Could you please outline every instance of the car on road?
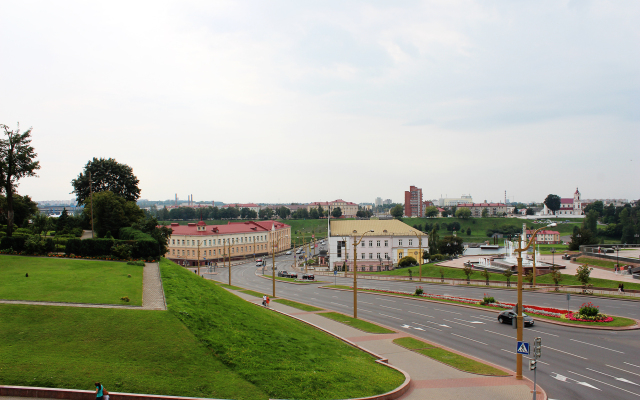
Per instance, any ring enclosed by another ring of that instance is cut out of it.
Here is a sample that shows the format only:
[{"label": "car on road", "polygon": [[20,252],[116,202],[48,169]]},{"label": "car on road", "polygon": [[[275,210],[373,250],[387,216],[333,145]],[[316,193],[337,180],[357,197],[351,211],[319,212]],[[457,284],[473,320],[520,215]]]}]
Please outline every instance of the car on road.
[{"label": "car on road", "polygon": [[284,271],[279,271],[277,275],[279,276],[277,277],[289,277],[289,273],[288,272],[283,270]]},{"label": "car on road", "polygon": [[303,280],[315,280],[315,278],[313,274],[303,274],[301,278]]},{"label": "car on road", "polygon": [[293,253],[290,251],[288,251],[284,254],[286,255],[290,255]]},{"label": "car on road", "polygon": [[296,272],[290,272],[288,275],[289,278],[297,279],[298,276]]},{"label": "car on road", "polygon": [[[498,316],[498,320],[501,324],[502,323],[512,324],[512,320],[518,315],[512,310],[506,310],[501,312]],[[533,326],[534,322],[533,318],[523,313],[524,326],[528,326],[526,325]]]}]

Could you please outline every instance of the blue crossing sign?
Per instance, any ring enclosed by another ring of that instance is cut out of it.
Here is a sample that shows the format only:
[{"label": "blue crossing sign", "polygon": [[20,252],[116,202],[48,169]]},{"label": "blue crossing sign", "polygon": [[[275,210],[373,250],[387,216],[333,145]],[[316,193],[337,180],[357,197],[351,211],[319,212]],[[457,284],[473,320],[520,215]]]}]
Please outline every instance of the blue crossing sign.
[{"label": "blue crossing sign", "polygon": [[517,354],[521,354],[528,355],[530,354],[530,344],[527,342],[521,341],[517,341]]}]

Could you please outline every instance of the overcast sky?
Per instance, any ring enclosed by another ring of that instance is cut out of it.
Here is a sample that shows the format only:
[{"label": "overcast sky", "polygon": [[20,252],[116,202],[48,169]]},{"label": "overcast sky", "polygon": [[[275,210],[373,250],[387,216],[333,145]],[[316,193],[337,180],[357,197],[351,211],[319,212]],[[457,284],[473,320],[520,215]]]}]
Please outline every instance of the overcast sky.
[{"label": "overcast sky", "polygon": [[542,201],[549,192],[570,198],[578,186],[584,198],[640,198],[640,2],[636,1],[368,1],[200,1],[102,1],[1,1],[0,6],[0,123],[33,129],[33,143],[42,167],[37,178],[24,179],[17,190],[37,200],[71,199],[71,183],[91,157],[110,157],[130,166],[140,180],[141,198],[161,200],[175,197],[228,202],[304,202],[343,199],[356,202],[372,202],[378,196],[400,202],[411,184],[422,188],[425,199],[472,194],[474,201],[511,199],[517,201]]}]

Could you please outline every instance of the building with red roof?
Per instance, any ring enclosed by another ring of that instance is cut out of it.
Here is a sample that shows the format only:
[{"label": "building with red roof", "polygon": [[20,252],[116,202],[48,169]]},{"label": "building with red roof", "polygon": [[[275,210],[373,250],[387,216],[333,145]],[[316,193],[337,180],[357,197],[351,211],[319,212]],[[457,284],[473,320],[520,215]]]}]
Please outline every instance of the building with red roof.
[{"label": "building with red roof", "polygon": [[[561,234],[557,231],[545,230],[541,230],[536,236],[536,242],[540,244],[561,244],[560,235]],[[530,239],[531,235],[536,231],[534,230],[526,230],[526,235],[527,239]]]},{"label": "building with red roof", "polygon": [[291,246],[291,227],[286,224],[272,220],[262,221],[230,222],[225,225],[208,225],[203,221],[181,225],[177,223],[171,223],[172,234],[169,239],[168,250],[165,257],[181,265],[190,266],[206,265],[212,262],[222,262],[226,259],[239,259],[265,255],[272,253],[290,250]]},{"label": "building with red roof", "polygon": [[333,201],[327,202],[315,202],[307,204],[307,211],[311,211],[312,208],[318,208],[318,205],[322,207],[324,211],[329,210],[329,214],[335,209],[339,207],[342,212],[342,216],[346,218],[355,218],[358,210],[358,205],[352,202],[348,202],[341,199],[338,199]]}]

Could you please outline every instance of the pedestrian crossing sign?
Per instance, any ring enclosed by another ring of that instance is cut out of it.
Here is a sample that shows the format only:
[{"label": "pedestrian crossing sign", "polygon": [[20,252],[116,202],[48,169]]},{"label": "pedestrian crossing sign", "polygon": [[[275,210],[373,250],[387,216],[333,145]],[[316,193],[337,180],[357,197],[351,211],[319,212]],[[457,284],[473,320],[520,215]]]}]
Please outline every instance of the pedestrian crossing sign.
[{"label": "pedestrian crossing sign", "polygon": [[518,341],[517,342],[517,354],[521,354],[528,355],[530,354],[530,345],[528,342]]}]

